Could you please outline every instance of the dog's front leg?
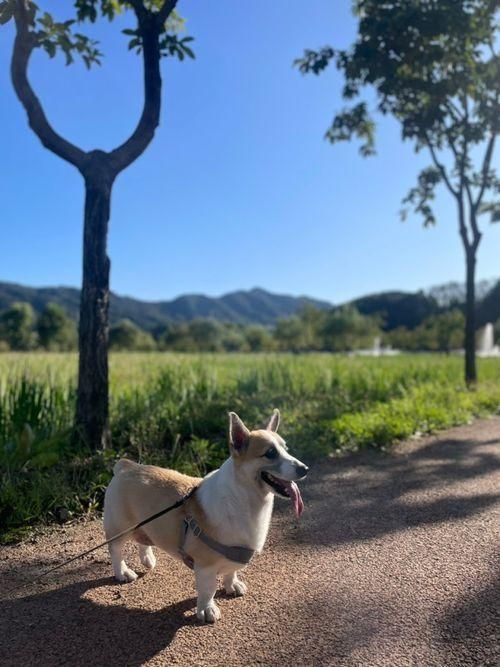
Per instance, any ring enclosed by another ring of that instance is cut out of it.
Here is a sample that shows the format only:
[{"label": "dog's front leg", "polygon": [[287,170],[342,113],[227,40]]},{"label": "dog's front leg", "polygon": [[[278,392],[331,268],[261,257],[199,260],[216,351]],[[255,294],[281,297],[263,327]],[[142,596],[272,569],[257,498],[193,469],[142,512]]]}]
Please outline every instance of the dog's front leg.
[{"label": "dog's front leg", "polygon": [[217,570],[213,568],[201,567],[195,565],[195,569],[196,583],[198,595],[197,604],[197,618],[207,623],[213,623],[220,618],[221,614],[219,609],[214,600],[214,596],[217,589]]},{"label": "dog's front leg", "polygon": [[237,571],[227,574],[223,578],[223,584],[226,594],[230,595],[243,596],[247,591],[247,587],[244,582],[238,579]]}]

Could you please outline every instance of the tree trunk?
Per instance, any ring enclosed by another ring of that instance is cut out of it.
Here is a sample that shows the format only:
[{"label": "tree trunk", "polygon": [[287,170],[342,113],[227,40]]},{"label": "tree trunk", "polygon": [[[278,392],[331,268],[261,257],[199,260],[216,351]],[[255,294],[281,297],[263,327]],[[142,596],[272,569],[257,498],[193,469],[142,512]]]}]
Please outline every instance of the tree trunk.
[{"label": "tree trunk", "polygon": [[466,249],[466,304],[465,315],[466,319],[465,326],[465,381],[468,386],[474,385],[477,381],[476,360],[476,339],[475,341],[476,328],[475,280],[476,256],[476,248],[472,246]]},{"label": "tree trunk", "polygon": [[83,270],[79,325],[79,366],[76,417],[76,436],[93,450],[106,448],[109,438],[108,379],[108,325],[110,261],[107,255],[107,241],[111,194],[113,179],[99,159],[93,159],[93,164],[84,172],[85,184],[85,203],[83,257]]},{"label": "tree trunk", "polygon": [[16,36],[11,65],[11,72],[14,88],[28,115],[30,126],[46,148],[76,167],[83,175],[85,182],[85,207],[82,287],[80,305],[79,336],[79,372],[74,435],[92,449],[104,448],[109,438],[108,397],[108,363],[107,358],[108,332],[109,284],[110,263],[106,250],[112,185],[116,175],[125,169],[141,155],[152,140],[160,118],[162,80],[160,70],[161,49],[160,42],[165,22],[177,4],[177,0],[165,0],[158,11],[152,11],[141,2],[129,2],[136,14],[142,45],[144,72],[144,106],[138,125],[130,137],[120,146],[109,153],[97,150],[86,152],[66,140],[54,130],[46,118],[43,108],[33,90],[26,74],[32,51],[40,46],[39,33],[29,15],[29,3],[19,0],[15,5]]}]

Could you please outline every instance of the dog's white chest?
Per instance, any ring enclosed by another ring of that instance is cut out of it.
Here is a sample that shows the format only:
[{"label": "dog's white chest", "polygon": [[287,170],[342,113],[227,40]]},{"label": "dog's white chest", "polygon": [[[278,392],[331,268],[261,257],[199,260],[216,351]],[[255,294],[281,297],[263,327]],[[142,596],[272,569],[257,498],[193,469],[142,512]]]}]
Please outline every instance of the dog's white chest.
[{"label": "dog's white chest", "polygon": [[227,461],[219,470],[211,474],[205,479],[198,492],[198,497],[209,524],[216,534],[218,540],[230,546],[246,546],[257,551],[262,550],[267,536],[273,508],[273,494],[267,494],[264,498],[252,489],[243,487],[235,479],[230,466]]}]

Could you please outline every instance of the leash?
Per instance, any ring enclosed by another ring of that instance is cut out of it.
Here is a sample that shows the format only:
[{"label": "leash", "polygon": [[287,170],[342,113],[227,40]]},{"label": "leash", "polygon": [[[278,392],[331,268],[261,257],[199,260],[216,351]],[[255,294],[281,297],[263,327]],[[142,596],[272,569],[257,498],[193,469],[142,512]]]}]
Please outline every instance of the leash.
[{"label": "leash", "polygon": [[115,535],[107,540],[53,567],[34,578],[28,580],[8,590],[7,593],[10,593],[26,586],[37,582],[49,574],[97,550],[122,537],[134,531],[152,521],[183,505],[187,500],[193,496],[198,487],[194,487],[188,494],[184,496],[178,501],[172,505],[150,516],[136,524]]}]

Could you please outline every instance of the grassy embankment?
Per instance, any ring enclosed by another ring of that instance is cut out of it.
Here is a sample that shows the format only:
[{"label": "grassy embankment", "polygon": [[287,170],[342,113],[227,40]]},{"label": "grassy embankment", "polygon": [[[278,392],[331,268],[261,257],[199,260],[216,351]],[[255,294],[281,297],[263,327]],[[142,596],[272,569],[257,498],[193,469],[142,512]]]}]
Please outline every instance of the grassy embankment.
[{"label": "grassy embankment", "polygon": [[282,432],[293,450],[308,463],[336,451],[370,446],[383,447],[417,432],[426,433],[500,411],[500,359],[479,360],[481,383],[475,391],[467,392],[462,381],[462,359],[456,357],[407,355],[393,358],[351,358],[329,355],[230,355],[116,354],[111,356],[111,415],[112,449],[99,454],[72,448],[69,437],[75,397],[76,356],[69,354],[0,354],[0,540],[10,540],[25,533],[27,527],[41,521],[59,521],[100,508],[114,459],[123,455],[145,462],[174,467],[189,474],[202,474],[219,465],[227,454],[226,413],[234,409],[251,427],[262,423],[274,407],[280,407],[283,419]]}]

